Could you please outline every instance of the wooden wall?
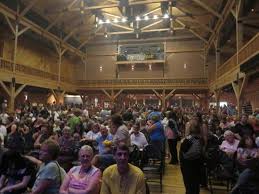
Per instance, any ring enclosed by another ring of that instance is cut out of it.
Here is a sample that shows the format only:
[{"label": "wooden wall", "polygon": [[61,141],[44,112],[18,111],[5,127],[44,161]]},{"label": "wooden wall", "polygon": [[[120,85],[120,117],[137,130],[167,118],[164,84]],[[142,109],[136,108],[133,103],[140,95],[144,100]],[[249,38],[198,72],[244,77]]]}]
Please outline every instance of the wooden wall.
[{"label": "wooden wall", "polygon": [[[43,45],[36,41],[31,39],[26,36],[21,35],[18,40],[17,56],[16,61],[18,64],[22,64],[31,67],[35,68],[55,74],[58,74],[58,56],[53,46],[49,48]],[[14,37],[8,29],[5,30],[1,29],[0,31],[2,34],[0,37],[0,43],[3,42],[3,49],[2,58],[9,60],[13,60],[14,42]],[[62,58],[61,72],[61,76],[66,77],[72,79],[74,75],[74,62],[66,57]]]},{"label": "wooden wall", "polygon": [[[87,62],[87,66],[85,70],[84,65],[80,64],[76,64],[76,79],[81,80],[88,79],[86,80],[107,79],[111,79],[116,78],[116,58],[114,54],[117,52],[117,44],[113,44],[109,45],[105,45],[89,46],[87,50],[88,57]],[[165,67],[165,78],[197,78],[204,77],[204,62],[202,57],[203,53],[189,53],[169,53],[167,59]],[[133,72],[129,66],[128,71],[124,69],[120,69],[119,78],[163,78],[163,68],[152,68],[152,71],[148,71],[148,69],[138,68],[138,64],[135,65],[135,69]],[[200,41],[176,41],[172,42],[167,42],[166,44],[167,50],[181,50],[202,49],[203,47]],[[102,72],[100,72],[100,66],[102,66]],[[184,68],[184,64],[186,64],[186,68]]]}]

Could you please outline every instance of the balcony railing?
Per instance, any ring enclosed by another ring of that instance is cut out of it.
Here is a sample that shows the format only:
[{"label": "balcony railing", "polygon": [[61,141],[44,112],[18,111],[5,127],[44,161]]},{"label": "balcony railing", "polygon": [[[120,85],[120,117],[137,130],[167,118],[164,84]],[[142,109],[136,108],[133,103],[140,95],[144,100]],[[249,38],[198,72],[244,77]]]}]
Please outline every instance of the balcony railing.
[{"label": "balcony railing", "polygon": [[190,86],[206,88],[208,86],[208,82],[206,78],[188,78],[184,79],[121,79],[101,80],[81,80],[77,81],[77,84],[82,88],[95,88],[112,87],[119,88],[138,87],[142,88],[149,87],[159,87],[157,86],[172,87],[174,86],[179,87],[186,87]]},{"label": "balcony railing", "polygon": [[[40,70],[35,68],[20,64],[16,64],[15,67],[15,72],[18,73],[24,74],[26,75],[39,77],[45,79],[54,80],[52,81],[56,81],[58,80],[58,76],[59,75],[48,72]],[[0,58],[0,69],[7,71],[12,72],[13,68],[13,63],[12,61]],[[69,78],[61,76],[61,81],[64,82],[71,82],[71,80]]]},{"label": "balcony railing", "polygon": [[[241,65],[254,56],[258,54],[259,54],[259,33],[257,33],[250,41],[239,50],[238,55],[236,54],[233,56],[223,64],[220,65],[217,72],[218,78],[224,75],[225,74],[229,74],[231,71],[236,69],[240,67],[240,65]],[[238,56],[238,60],[237,58]]]}]

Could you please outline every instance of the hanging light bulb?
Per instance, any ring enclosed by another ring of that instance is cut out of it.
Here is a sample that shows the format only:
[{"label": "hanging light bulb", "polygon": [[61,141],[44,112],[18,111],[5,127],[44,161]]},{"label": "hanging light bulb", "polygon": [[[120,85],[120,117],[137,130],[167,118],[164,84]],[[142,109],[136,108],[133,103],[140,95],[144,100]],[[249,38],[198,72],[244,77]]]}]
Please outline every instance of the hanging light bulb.
[{"label": "hanging light bulb", "polygon": [[153,19],[157,20],[155,19],[158,19],[158,17],[159,16],[155,15],[154,14]]},{"label": "hanging light bulb", "polygon": [[114,23],[118,23],[119,22],[117,18],[116,17],[113,21]]},{"label": "hanging light bulb", "polygon": [[123,17],[121,21],[124,23],[127,21],[127,18]]},{"label": "hanging light bulb", "polygon": [[166,19],[170,18],[169,17],[169,14],[167,13],[165,14],[164,14],[163,18]]},{"label": "hanging light bulb", "polygon": [[140,16],[136,16],[136,21],[140,21],[141,20]]},{"label": "hanging light bulb", "polygon": [[144,18],[144,20],[148,21],[149,19],[150,18],[146,15]]},{"label": "hanging light bulb", "polygon": [[106,23],[110,23],[110,20],[108,19],[107,18]]},{"label": "hanging light bulb", "polygon": [[103,20],[100,19],[98,22],[99,24],[103,24],[104,23]]},{"label": "hanging light bulb", "polygon": [[106,31],[104,34],[105,39],[106,38],[108,38],[108,35]]}]

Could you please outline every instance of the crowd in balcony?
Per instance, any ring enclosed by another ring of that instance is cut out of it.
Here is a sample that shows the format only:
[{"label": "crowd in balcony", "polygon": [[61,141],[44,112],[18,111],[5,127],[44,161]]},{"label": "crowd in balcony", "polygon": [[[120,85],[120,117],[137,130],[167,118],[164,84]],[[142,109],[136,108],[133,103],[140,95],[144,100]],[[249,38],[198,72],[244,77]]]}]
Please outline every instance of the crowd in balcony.
[{"label": "crowd in balcony", "polygon": [[231,193],[236,194],[242,192],[259,192],[258,186],[259,162],[259,111],[255,110],[252,114],[248,115],[244,113],[239,118],[231,114],[223,108],[218,111],[212,106],[208,112],[188,108],[170,107],[163,111],[157,107],[138,104],[121,110],[105,108],[100,109],[79,105],[32,106],[30,103],[19,106],[13,114],[6,113],[4,106],[0,115],[0,193],[8,194],[29,193],[33,194],[42,193],[100,193],[104,194],[113,193],[147,193],[148,189],[142,168],[147,160],[145,154],[147,147],[152,146],[152,150],[160,156],[163,166],[163,161],[169,165],[180,165],[185,187],[188,194],[199,194],[201,186],[206,188],[210,184],[208,180],[212,175],[221,175],[231,181],[232,185]]}]

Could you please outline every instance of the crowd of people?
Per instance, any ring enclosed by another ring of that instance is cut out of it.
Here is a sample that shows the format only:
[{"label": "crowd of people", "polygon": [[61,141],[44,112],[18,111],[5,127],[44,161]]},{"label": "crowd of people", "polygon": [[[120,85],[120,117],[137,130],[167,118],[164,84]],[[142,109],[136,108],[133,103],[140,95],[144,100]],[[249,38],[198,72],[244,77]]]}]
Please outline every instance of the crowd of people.
[{"label": "crowd of people", "polygon": [[154,106],[138,105],[122,110],[108,109],[99,109],[78,105],[33,106],[28,103],[19,107],[14,114],[7,114],[4,108],[0,115],[0,193],[11,194],[30,192],[31,194],[50,193],[74,194],[85,193],[98,193],[105,194],[114,193],[143,194],[147,192],[145,177],[141,169],[141,163],[132,163],[137,158],[132,158],[132,150],[136,149],[140,152],[144,152],[147,145],[152,145],[155,151],[168,160],[168,165],[180,165],[187,194],[198,194],[201,186],[208,187],[207,172],[214,169],[217,165],[221,164],[222,168],[232,178],[234,186],[231,192],[236,194],[242,190],[253,190],[258,193],[256,182],[259,178],[259,112],[255,111],[253,115],[243,114],[240,119],[230,114],[226,111],[217,112],[212,108],[207,112],[201,112],[191,108],[182,109],[178,107],[172,107],[162,110]]}]

